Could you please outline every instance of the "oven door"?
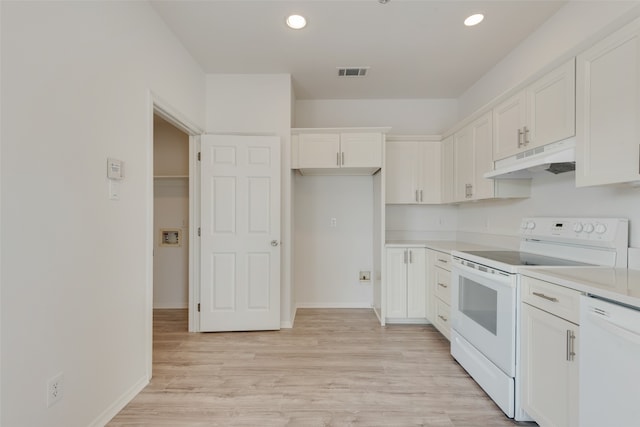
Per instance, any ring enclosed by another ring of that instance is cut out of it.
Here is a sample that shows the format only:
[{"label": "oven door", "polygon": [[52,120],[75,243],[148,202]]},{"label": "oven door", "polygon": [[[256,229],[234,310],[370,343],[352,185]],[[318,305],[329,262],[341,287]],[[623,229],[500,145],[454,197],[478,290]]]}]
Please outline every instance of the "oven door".
[{"label": "oven door", "polygon": [[455,258],[452,270],[452,328],[506,374],[510,377],[515,377],[515,340],[516,318],[516,275],[501,272],[479,265],[473,268],[463,264],[475,265]]}]

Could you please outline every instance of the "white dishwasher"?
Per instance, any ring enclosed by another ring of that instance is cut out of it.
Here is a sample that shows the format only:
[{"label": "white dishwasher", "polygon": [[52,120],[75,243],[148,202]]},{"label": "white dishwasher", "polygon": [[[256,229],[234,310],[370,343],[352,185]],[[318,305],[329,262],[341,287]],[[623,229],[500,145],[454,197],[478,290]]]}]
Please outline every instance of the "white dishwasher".
[{"label": "white dishwasher", "polygon": [[630,427],[640,426],[640,310],[588,296],[581,296],[580,340],[579,344],[580,356],[580,384],[579,411],[581,427],[601,427],[605,426]]}]

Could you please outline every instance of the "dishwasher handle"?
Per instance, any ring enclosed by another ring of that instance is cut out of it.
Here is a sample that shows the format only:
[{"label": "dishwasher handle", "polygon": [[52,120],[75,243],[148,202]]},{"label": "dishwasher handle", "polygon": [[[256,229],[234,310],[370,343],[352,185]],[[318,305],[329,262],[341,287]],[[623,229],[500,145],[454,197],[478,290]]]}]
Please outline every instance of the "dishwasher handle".
[{"label": "dishwasher handle", "polygon": [[609,319],[605,318],[603,314],[599,314],[591,309],[588,311],[588,318],[591,322],[610,333],[620,337],[628,341],[631,341],[640,345],[640,332],[632,330]]}]

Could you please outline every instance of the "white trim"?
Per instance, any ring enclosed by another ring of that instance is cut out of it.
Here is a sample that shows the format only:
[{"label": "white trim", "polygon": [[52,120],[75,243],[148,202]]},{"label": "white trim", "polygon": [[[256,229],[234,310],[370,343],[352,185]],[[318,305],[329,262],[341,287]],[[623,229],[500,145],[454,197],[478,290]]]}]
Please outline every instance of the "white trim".
[{"label": "white trim", "polygon": [[302,303],[298,302],[296,310],[299,308],[331,308],[354,309],[363,309],[361,308],[371,309],[371,302],[355,302],[351,303],[339,302],[332,302],[310,303]]},{"label": "white trim", "polygon": [[135,384],[124,393],[111,405],[95,419],[89,425],[89,427],[100,427],[104,426],[122,410],[129,402],[149,384],[148,378],[144,377],[139,379]]},{"label": "white trim", "polygon": [[290,320],[286,321],[281,321],[281,329],[290,329],[294,327],[295,315],[296,317],[298,307],[296,306],[293,310],[293,312]]}]

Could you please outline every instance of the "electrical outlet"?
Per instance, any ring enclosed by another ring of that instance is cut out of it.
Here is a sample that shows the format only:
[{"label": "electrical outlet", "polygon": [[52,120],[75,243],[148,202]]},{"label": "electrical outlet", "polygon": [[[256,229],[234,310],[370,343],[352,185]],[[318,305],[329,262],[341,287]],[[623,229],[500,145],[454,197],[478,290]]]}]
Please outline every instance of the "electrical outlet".
[{"label": "electrical outlet", "polygon": [[331,218],[330,221],[330,227],[335,228],[333,227],[337,227],[337,219],[335,218]]},{"label": "electrical outlet", "polygon": [[370,271],[360,271],[359,276],[359,280],[362,281],[370,281],[371,276]]},{"label": "electrical outlet", "polygon": [[63,395],[64,377],[62,372],[47,380],[47,407],[50,407],[62,399]]}]

